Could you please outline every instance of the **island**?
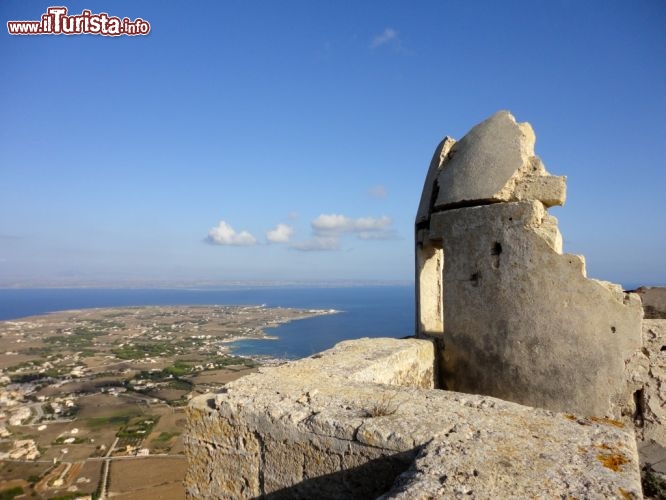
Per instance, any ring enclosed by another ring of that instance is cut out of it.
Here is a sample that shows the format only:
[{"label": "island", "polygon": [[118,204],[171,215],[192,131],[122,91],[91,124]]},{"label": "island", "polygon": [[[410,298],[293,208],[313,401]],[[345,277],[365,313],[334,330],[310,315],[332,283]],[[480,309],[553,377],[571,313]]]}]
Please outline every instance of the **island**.
[{"label": "island", "polygon": [[0,495],[7,498],[24,493],[28,498],[131,497],[140,493],[142,498],[184,498],[182,482],[186,467],[182,441],[185,421],[184,407],[195,394],[219,391],[228,382],[256,370],[259,364],[280,363],[279,359],[238,357],[233,354],[231,344],[235,339],[271,338],[266,330],[287,322],[337,312],[333,310],[307,310],[254,306],[162,306],[107,308],[64,311],[0,322]]}]

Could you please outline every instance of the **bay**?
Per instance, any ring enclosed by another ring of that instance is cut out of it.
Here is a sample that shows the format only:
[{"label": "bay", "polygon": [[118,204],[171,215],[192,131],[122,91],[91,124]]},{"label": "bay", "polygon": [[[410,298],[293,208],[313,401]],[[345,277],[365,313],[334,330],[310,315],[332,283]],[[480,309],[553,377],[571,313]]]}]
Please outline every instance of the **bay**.
[{"label": "bay", "polygon": [[335,309],[340,313],[295,321],[265,330],[268,335],[279,337],[272,340],[240,340],[232,344],[233,352],[240,355],[261,355],[284,358],[300,358],[331,347],[342,340],[365,337],[404,337],[412,334],[414,329],[414,286],[397,286],[298,287],[235,287],[222,289],[0,289],[0,321],[57,311],[98,307],[115,307],[161,305],[255,305],[264,304],[269,307],[290,307],[304,309]]}]

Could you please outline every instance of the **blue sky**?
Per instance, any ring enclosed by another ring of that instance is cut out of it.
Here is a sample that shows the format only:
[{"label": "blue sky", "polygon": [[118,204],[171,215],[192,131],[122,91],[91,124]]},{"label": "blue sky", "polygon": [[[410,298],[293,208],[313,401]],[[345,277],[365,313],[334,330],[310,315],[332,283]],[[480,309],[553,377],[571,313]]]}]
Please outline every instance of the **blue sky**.
[{"label": "blue sky", "polygon": [[[443,135],[460,138],[470,127],[500,109],[510,109],[519,121],[530,121],[537,134],[536,151],[552,174],[568,176],[568,203],[550,212],[559,218],[567,252],[585,254],[590,276],[630,285],[666,283],[666,173],[666,3],[660,0],[614,1],[370,1],[198,2],[94,1],[64,3],[72,14],[84,10],[151,22],[150,35],[133,37],[0,35],[0,285],[167,283],[238,280],[413,280],[413,221],[430,157]],[[51,2],[1,1],[1,21],[39,20]]]}]

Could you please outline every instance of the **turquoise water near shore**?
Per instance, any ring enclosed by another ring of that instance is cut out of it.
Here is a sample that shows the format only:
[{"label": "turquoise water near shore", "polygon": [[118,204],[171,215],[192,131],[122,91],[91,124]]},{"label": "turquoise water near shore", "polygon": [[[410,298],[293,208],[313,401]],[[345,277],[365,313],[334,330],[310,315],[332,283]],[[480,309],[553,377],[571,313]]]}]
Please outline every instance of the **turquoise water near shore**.
[{"label": "turquoise water near shore", "polygon": [[414,288],[405,286],[296,287],[282,287],[232,288],[220,290],[200,289],[0,289],[0,321],[62,310],[90,308],[154,305],[221,305],[264,304],[269,307],[290,307],[306,309],[335,309],[341,313],[295,321],[266,330],[266,334],[279,337],[274,340],[243,340],[235,342],[230,346],[235,354],[291,358],[303,357],[330,347],[342,340],[365,337],[404,337],[412,334],[414,329]]}]

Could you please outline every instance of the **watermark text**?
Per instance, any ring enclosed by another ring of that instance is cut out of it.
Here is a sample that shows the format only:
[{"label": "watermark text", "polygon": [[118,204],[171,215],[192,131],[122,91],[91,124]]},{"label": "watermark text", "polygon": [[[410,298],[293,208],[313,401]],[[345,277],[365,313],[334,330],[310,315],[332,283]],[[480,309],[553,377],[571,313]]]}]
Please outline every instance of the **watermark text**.
[{"label": "watermark text", "polygon": [[60,6],[54,6],[48,8],[39,21],[7,21],[8,32],[12,35],[32,35],[63,34],[67,35],[92,34],[106,36],[118,36],[127,35],[132,36],[149,34],[151,29],[150,23],[140,18],[133,21],[126,17],[122,18],[110,16],[106,13],[94,14],[89,10],[83,10],[79,15],[68,15],[68,8]]}]

